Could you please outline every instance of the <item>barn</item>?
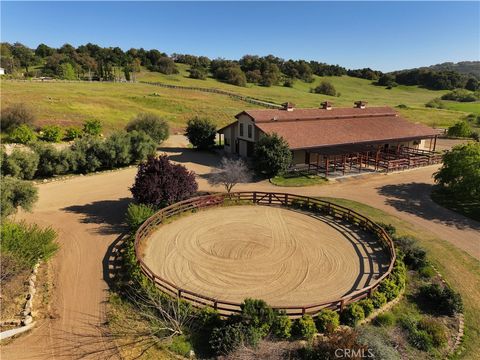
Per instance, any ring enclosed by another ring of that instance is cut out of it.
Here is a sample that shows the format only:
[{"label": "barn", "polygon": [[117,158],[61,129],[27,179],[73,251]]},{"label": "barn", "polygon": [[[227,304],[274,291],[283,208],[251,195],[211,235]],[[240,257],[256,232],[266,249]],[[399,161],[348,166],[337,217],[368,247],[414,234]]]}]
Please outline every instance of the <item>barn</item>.
[{"label": "barn", "polygon": [[263,134],[275,133],[281,136],[288,142],[293,158],[292,167],[330,176],[337,176],[352,172],[401,170],[441,162],[441,155],[435,152],[438,132],[422,124],[413,123],[403,118],[391,107],[368,107],[365,101],[356,101],[353,107],[345,108],[334,108],[330,102],[326,101],[318,108],[296,108],[292,103],[285,103],[281,109],[262,109],[246,110],[236,115],[236,121],[218,130],[225,152],[245,157],[253,156],[255,144]]}]

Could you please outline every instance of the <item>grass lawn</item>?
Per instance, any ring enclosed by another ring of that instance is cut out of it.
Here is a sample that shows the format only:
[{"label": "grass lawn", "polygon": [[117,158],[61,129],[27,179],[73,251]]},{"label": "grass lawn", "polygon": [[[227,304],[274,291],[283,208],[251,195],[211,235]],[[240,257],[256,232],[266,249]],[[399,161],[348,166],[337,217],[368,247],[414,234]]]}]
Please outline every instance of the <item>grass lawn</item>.
[{"label": "grass lawn", "polygon": [[472,102],[465,102],[445,101],[444,99],[443,103],[446,107],[448,109],[457,111],[461,111],[471,113],[480,114],[480,101]]},{"label": "grass lawn", "polygon": [[343,199],[327,198],[327,200],[346,206],[363,214],[375,221],[393,224],[397,229],[398,235],[410,235],[418,239],[420,245],[427,250],[427,255],[430,260],[439,270],[449,284],[462,295],[465,308],[465,334],[464,341],[462,345],[463,351],[460,356],[454,357],[465,359],[480,359],[480,355],[477,344],[480,343],[480,265],[477,260],[465,252],[457,248],[453,245],[443,240],[437,238],[428,232],[418,228],[413,225],[401,220],[382,211],[360,203]]},{"label": "grass lawn", "polygon": [[431,195],[432,199],[437,203],[442,206],[470,218],[480,222],[480,202],[476,201],[471,201],[459,200],[452,196],[444,193],[440,191],[433,191]]},{"label": "grass lawn", "polygon": [[[134,116],[140,112],[150,111],[164,117],[170,122],[174,131],[182,129],[189,118],[196,115],[209,117],[221,126],[233,121],[233,116],[242,110],[256,107],[251,104],[222,95],[185,90],[168,89],[141,83],[110,83],[86,82],[82,83],[44,82],[22,82],[1,80],[0,84],[2,91],[1,105],[5,107],[13,103],[24,102],[32,106],[36,111],[39,125],[51,123],[66,125],[78,124],[87,119],[97,119],[103,122],[107,131],[123,126]],[[472,104],[452,103],[450,110],[424,108],[424,104],[432,99],[442,95],[447,91],[434,91],[412,86],[399,86],[390,90],[374,85],[368,80],[345,76],[339,77],[314,77],[314,82],[310,83],[296,81],[292,88],[280,86],[265,87],[249,84],[244,88],[220,82],[212,78],[204,80],[190,79],[187,72],[188,66],[177,63],[180,73],[175,75],[167,75],[146,71],[137,74],[137,81],[148,81],[179,85],[221,89],[260,99],[277,103],[288,101],[295,103],[297,107],[318,107],[323,100],[331,100],[335,106],[353,106],[353,102],[360,99],[368,101],[369,106],[396,106],[400,104],[406,105],[407,109],[399,109],[400,113],[412,121],[424,123],[430,126],[448,127],[468,113],[479,111],[465,106],[479,107],[478,103]],[[310,89],[316,86],[323,80],[330,81],[341,95],[334,97],[310,93]]]},{"label": "grass lawn", "polygon": [[283,175],[279,175],[272,178],[270,180],[271,183],[277,186],[292,187],[300,187],[305,186],[316,185],[329,182],[326,178],[316,175],[309,174],[305,172],[297,172],[295,173],[291,173]]}]

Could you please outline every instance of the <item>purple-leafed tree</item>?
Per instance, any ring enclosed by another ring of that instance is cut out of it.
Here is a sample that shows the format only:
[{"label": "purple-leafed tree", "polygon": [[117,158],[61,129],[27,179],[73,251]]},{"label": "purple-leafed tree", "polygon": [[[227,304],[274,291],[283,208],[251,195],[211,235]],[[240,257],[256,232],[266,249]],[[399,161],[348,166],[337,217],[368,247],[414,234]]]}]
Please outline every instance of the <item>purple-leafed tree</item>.
[{"label": "purple-leafed tree", "polygon": [[161,208],[186,199],[192,196],[198,190],[198,185],[196,181],[194,172],[187,170],[184,166],[172,163],[166,155],[156,157],[151,157],[145,162],[140,164],[139,166],[134,185],[130,189],[135,200],[140,203],[151,205],[157,208]]}]

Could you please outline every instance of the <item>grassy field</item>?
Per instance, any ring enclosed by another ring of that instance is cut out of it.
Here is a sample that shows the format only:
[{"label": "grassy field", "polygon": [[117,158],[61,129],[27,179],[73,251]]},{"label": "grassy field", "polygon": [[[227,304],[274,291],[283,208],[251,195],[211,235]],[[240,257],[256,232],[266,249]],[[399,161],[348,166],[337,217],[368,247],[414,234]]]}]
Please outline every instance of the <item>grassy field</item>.
[{"label": "grassy field", "polygon": [[[253,105],[222,95],[192,91],[168,89],[140,83],[75,83],[54,82],[48,83],[9,81],[0,81],[2,96],[1,103],[2,107],[19,102],[26,102],[36,110],[39,125],[55,123],[67,125],[80,123],[86,119],[98,119],[102,121],[107,131],[122,126],[138,112],[151,111],[166,118],[171,124],[174,131],[183,128],[187,119],[196,115],[210,117],[220,126],[233,121],[233,116],[242,110],[255,107]],[[277,103],[288,101],[295,103],[297,107],[316,107],[324,100],[332,100],[335,106],[352,106],[354,101],[361,99],[368,101],[369,106],[396,106],[402,104],[407,107],[398,109],[401,114],[412,121],[424,123],[430,126],[447,127],[470,112],[480,112],[480,103],[469,103],[465,104],[448,102],[449,110],[424,108],[424,104],[434,98],[441,96],[446,91],[434,91],[412,86],[399,86],[390,90],[372,85],[370,81],[346,76],[340,77],[316,77],[313,83],[296,81],[291,89],[282,86],[264,87],[249,84],[245,87],[239,87],[219,82],[214,79],[198,80],[188,78],[187,66],[179,64],[180,73],[175,75],[166,75],[145,71],[137,74],[137,81],[148,81],[179,85],[221,89]],[[310,93],[309,89],[319,84],[323,80],[331,81],[341,96],[333,97]]]},{"label": "grassy field", "polygon": [[468,254],[443,240],[437,238],[428,232],[417,228],[413,225],[387,214],[382,211],[360,203],[343,199],[334,199],[328,198],[327,200],[346,206],[363,214],[375,221],[394,225],[397,229],[398,235],[410,235],[418,239],[420,245],[427,250],[427,256],[453,288],[461,294],[464,302],[465,309],[464,313],[465,317],[465,334],[464,341],[462,345],[463,351],[460,356],[454,358],[471,359],[480,359],[480,354],[477,350],[477,345],[480,341],[480,301],[480,266],[478,261]]}]

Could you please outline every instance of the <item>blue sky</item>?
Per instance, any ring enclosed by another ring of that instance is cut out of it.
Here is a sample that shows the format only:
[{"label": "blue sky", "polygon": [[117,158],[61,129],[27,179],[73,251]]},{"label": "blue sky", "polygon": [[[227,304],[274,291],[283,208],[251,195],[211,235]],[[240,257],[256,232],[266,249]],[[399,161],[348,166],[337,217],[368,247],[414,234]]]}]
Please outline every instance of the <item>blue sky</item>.
[{"label": "blue sky", "polygon": [[385,71],[433,64],[447,61],[480,60],[480,2],[233,2],[9,2],[1,1],[1,40],[12,42],[19,41],[33,48],[41,42],[57,47],[67,42],[75,46],[90,42],[103,46],[118,46],[126,50],[131,47],[155,48],[168,53],[187,53],[212,57],[238,58],[245,54],[274,55],[286,58],[316,60],[352,68],[369,67]]}]

